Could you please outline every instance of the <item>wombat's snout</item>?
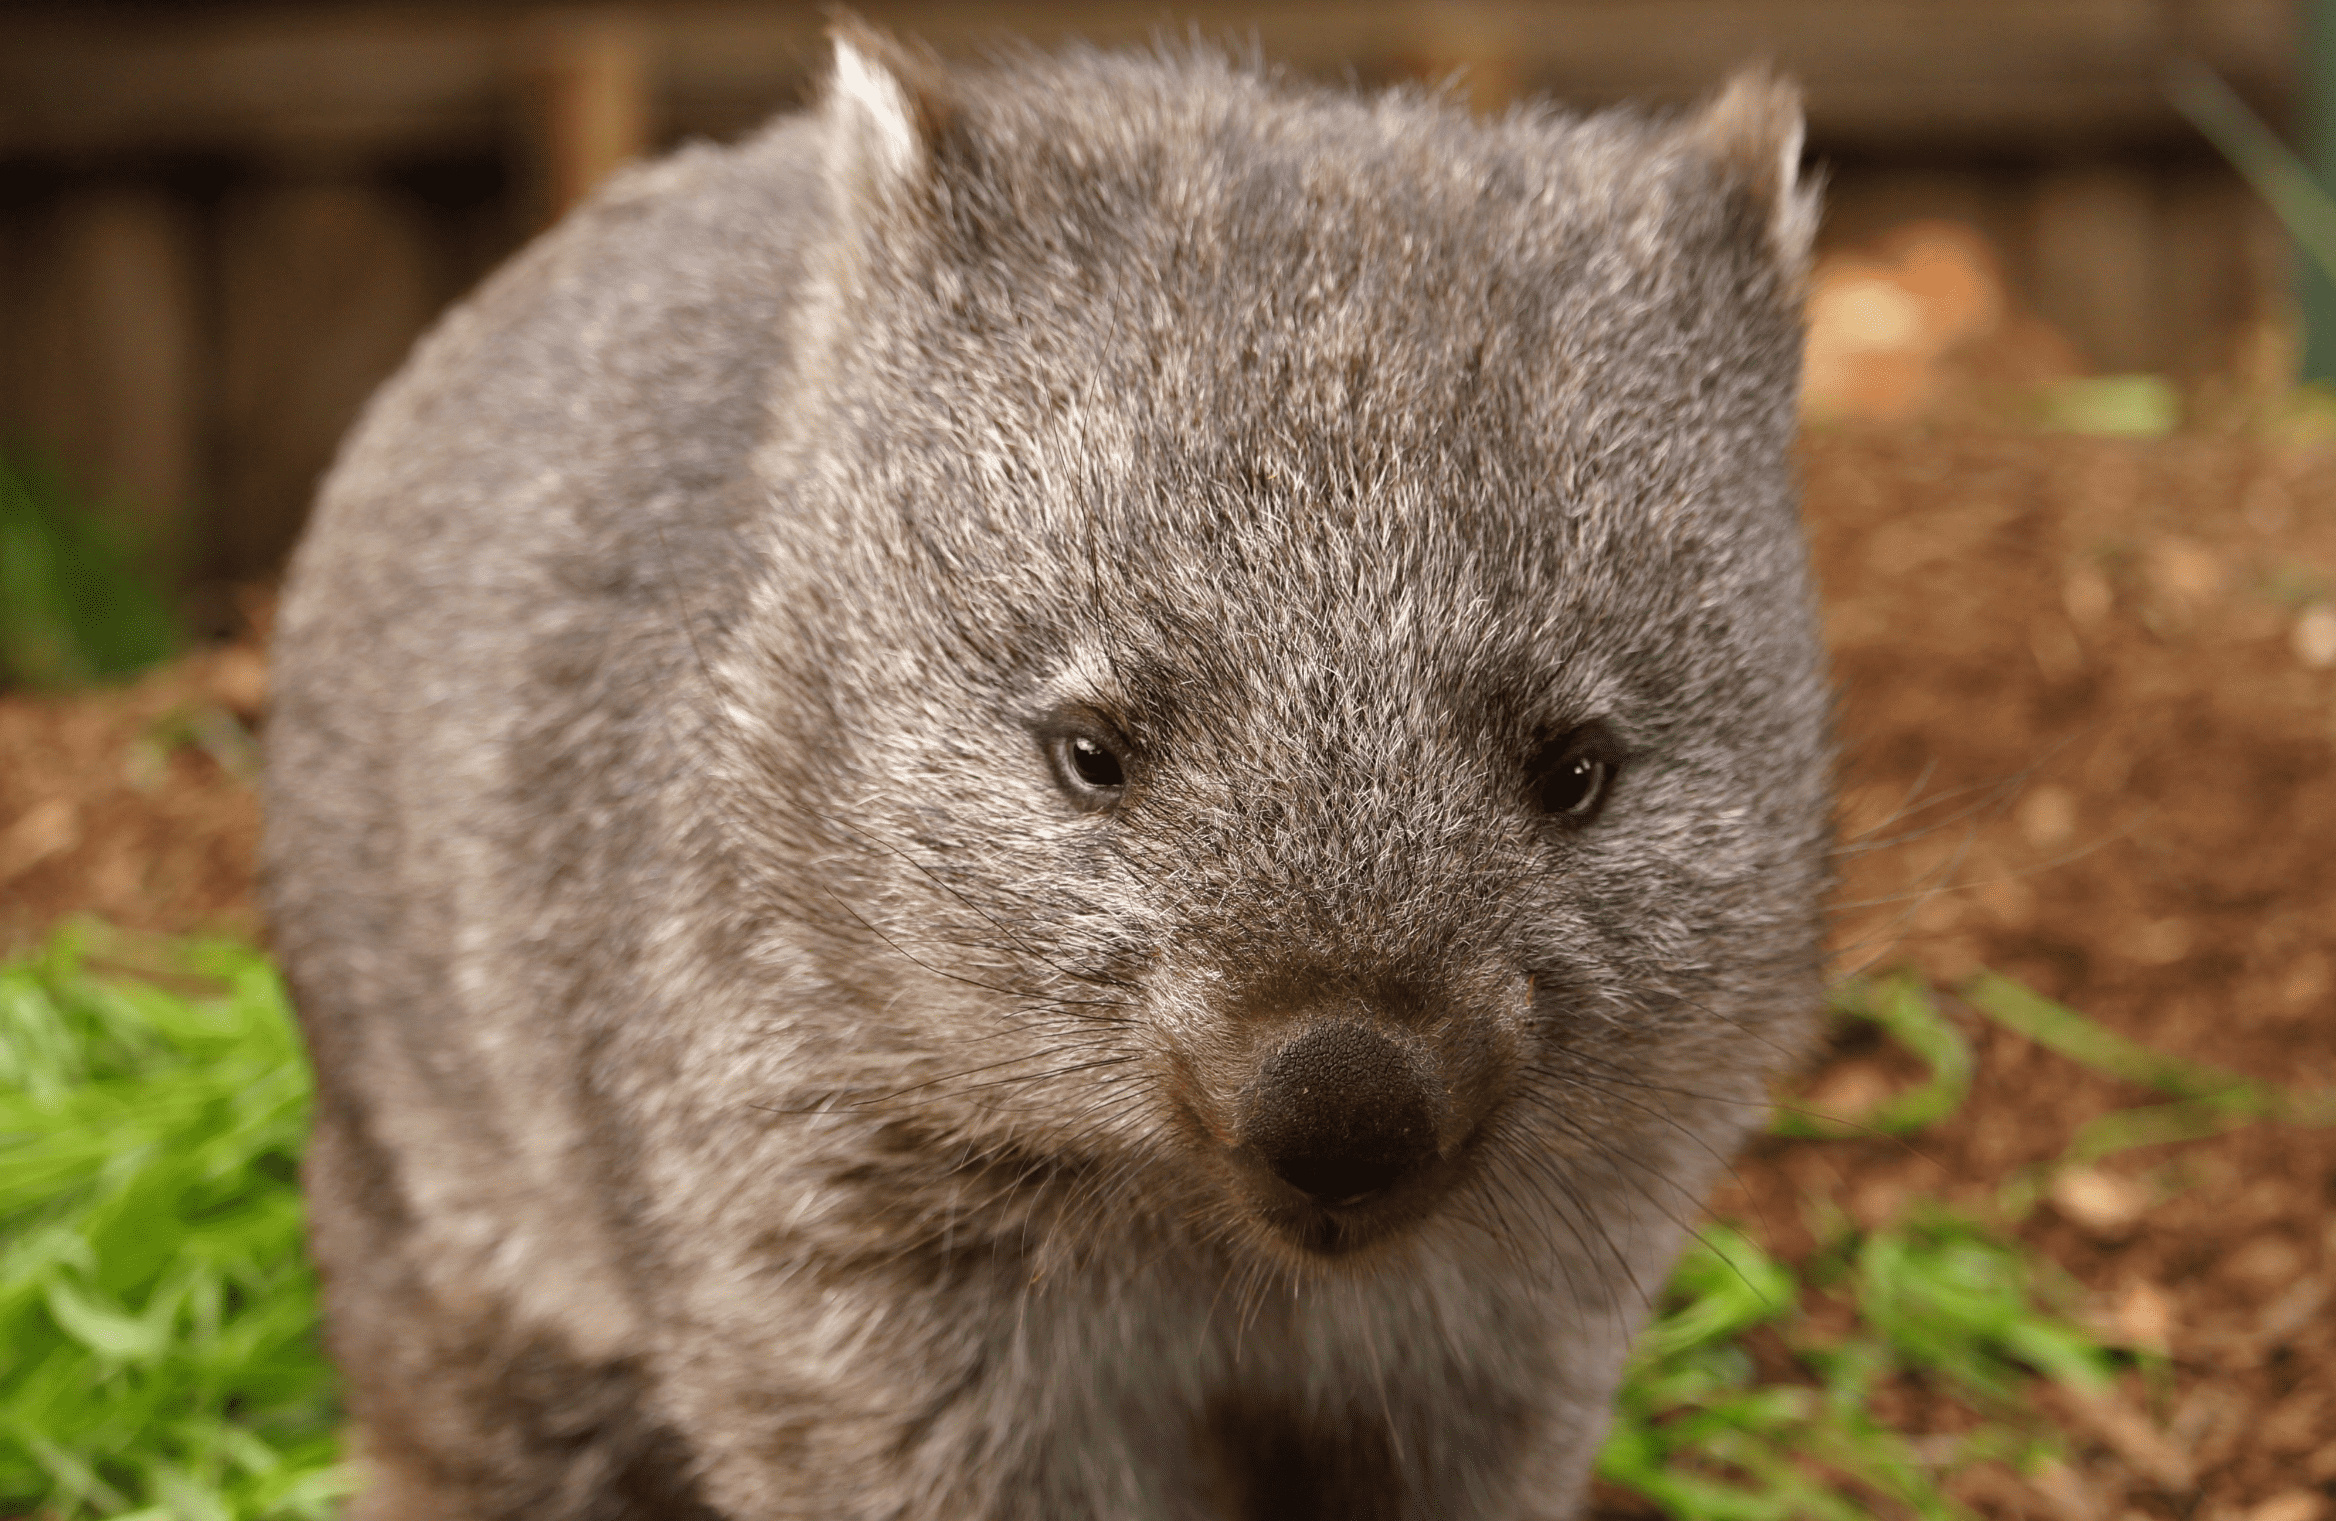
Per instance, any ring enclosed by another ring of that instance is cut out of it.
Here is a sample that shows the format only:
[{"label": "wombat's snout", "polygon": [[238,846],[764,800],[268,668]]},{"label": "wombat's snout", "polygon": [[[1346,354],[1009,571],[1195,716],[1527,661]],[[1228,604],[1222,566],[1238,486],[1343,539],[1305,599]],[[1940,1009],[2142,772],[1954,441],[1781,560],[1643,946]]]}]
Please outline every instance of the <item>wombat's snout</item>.
[{"label": "wombat's snout", "polygon": [[1309,1025],[1264,1059],[1242,1107],[1239,1123],[1241,1141],[1273,1174],[1322,1205],[1357,1203],[1401,1181],[1436,1154],[1435,1090],[1419,1063],[1387,1035],[1351,1019]]}]

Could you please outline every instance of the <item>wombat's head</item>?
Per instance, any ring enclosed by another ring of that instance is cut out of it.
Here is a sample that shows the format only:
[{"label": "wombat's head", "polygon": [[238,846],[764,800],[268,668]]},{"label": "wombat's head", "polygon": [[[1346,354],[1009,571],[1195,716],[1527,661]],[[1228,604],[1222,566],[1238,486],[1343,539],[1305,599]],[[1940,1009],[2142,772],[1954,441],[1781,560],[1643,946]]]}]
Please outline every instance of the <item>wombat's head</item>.
[{"label": "wombat's head", "polygon": [[1414,94],[1366,100],[1294,90],[1214,61],[1084,56],[953,78],[875,38],[846,36],[825,106],[830,202],[761,471],[770,488],[768,579],[719,660],[731,746],[722,784],[743,901],[763,905],[798,967],[772,1004],[817,1009],[788,1102],[869,1120],[871,1161],[966,1202],[990,1168],[1001,1208],[1036,1175],[1070,1180],[1061,1229],[1130,1209],[1300,1265],[1465,1219],[1497,1231],[1508,1200],[1543,1228],[1594,1190],[1660,1191],[1736,1136],[1814,993],[1827,794],[1823,688],[1788,461],[1812,198],[1795,184],[1800,116],[1789,90],[1753,77],[1681,120],[1521,112],[1489,124]]}]

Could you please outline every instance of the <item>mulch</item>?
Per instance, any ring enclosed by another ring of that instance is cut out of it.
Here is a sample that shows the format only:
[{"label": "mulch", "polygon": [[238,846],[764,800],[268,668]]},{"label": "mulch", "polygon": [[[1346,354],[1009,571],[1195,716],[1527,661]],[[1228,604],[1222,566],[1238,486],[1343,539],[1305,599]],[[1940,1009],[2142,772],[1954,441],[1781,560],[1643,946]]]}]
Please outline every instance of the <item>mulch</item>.
[{"label": "mulch", "polygon": [[[2294,1088],[2336,1088],[2336,449],[2232,438],[2125,440],[1908,430],[1817,434],[1804,447],[1810,518],[1839,690],[1843,834],[1834,949],[1842,973],[1912,966],[1949,991],[1990,967],[2159,1048]],[[2325,1521],[2336,1498],[2336,1132],[2259,1125],[2213,1140],[2127,1152],[2064,1179],[2018,1229],[2083,1285],[2085,1313],[2116,1338],[2165,1353],[2164,1369],[2094,1401],[2059,1400],[2070,1455],[2043,1475],[1974,1472],[1962,1496],[1985,1515],[2077,1521]],[[265,667],[250,644],[200,653],[121,691],[64,698],[0,694],[0,948],[80,911],[149,930],[256,933],[248,730],[264,716]],[[1875,1226],[1931,1196],[1984,1214],[2014,1170],[2057,1157],[2084,1120],[2147,1100],[1947,1000],[1982,1056],[1978,1085],[1955,1119],[1904,1144],[1883,1141],[1763,1143],[1714,1203],[1787,1256],[1808,1250],[1824,1208]],[[1812,1107],[1855,1110],[1912,1070],[1893,1053],[1845,1039],[1809,1078]],[[1903,1420],[1926,1419],[1920,1391],[1901,1391]]]}]

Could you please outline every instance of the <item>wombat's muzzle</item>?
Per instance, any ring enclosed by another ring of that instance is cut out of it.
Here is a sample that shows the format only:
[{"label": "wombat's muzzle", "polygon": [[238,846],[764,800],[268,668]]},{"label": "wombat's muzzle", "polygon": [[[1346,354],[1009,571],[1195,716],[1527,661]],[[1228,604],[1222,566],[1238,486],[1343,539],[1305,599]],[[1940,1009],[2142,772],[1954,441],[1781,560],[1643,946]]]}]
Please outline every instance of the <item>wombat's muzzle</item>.
[{"label": "wombat's muzzle", "polygon": [[1206,1028],[1218,1043],[1196,1042],[1178,1054],[1179,1089],[1197,1142],[1230,1164],[1233,1186],[1263,1224],[1311,1257],[1341,1256],[1393,1237],[1429,1215],[1469,1170],[1488,1122],[1505,1100],[1516,1064],[1516,1026],[1532,984],[1520,976],[1512,989],[1468,984],[1415,986],[1393,981],[1295,978],[1238,991],[1226,1006],[1231,1016]]},{"label": "wombat's muzzle", "polygon": [[1400,1182],[1437,1155],[1436,1086],[1414,1057],[1387,1035],[1361,1022],[1340,1020],[1309,1025],[1265,1058],[1239,1110],[1240,1143],[1275,1175],[1319,1205],[1356,1205]]}]

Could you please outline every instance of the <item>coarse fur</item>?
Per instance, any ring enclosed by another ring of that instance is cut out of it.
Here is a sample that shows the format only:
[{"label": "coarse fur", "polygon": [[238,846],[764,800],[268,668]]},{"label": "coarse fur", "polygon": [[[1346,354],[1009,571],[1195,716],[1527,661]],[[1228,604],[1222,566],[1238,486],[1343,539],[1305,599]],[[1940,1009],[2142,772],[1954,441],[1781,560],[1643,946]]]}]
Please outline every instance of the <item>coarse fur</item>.
[{"label": "coarse fur", "polygon": [[[277,632],[266,867],[275,932],[319,1070],[309,1190],[332,1333],[374,1474],[360,1519],[1565,1517],[1576,1514],[1626,1348],[1695,1211],[1815,1007],[1828,809],[1825,692],[1790,465],[1803,272],[1814,213],[1790,90],[1748,75],[1698,114],[1470,117],[1438,97],[1314,92],[1210,56],[1030,55],[959,73],[849,26],[823,103],[732,149],[695,148],[625,175],[448,318],[372,405],[327,481]],[[1375,1097],[1313,1095],[1307,1073],[1368,1071],[1408,1107],[1396,1184],[1338,1199],[1271,1154],[1275,1125],[1370,1126]],[[1064,734],[1101,736],[1123,776],[1099,789],[1062,770]],[[1536,782],[1553,757],[1608,780],[1598,808]]]}]

